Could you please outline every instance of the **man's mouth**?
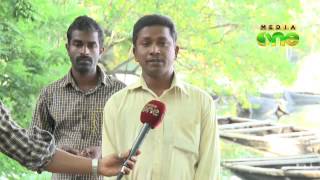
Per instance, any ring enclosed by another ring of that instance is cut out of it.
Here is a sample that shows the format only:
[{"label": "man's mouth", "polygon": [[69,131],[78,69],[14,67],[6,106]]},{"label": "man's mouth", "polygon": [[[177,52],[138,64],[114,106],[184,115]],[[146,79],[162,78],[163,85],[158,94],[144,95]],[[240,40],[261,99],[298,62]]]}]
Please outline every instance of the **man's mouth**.
[{"label": "man's mouth", "polygon": [[92,58],[90,57],[78,57],[76,60],[78,63],[82,64],[84,64],[82,63],[87,64],[92,62]]},{"label": "man's mouth", "polygon": [[159,59],[150,59],[146,61],[149,63],[161,63],[163,61]]}]

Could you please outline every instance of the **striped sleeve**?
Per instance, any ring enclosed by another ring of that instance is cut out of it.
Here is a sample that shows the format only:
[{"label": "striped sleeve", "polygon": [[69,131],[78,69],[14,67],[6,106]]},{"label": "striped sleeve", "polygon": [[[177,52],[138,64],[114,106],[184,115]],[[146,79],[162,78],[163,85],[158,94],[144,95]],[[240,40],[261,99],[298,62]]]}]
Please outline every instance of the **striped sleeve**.
[{"label": "striped sleeve", "polygon": [[27,130],[23,129],[12,120],[8,112],[0,101],[0,151],[10,157],[14,159],[27,168],[38,172],[42,171],[45,166],[49,163],[55,151],[55,145],[53,136],[49,132],[41,130],[36,127],[33,130],[33,134],[28,135]]}]

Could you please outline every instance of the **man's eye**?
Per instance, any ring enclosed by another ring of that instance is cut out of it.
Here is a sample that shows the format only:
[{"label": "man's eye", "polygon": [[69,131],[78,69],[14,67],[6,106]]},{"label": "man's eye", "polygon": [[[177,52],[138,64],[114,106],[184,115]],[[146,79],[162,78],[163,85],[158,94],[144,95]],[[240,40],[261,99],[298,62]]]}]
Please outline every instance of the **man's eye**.
[{"label": "man's eye", "polygon": [[93,43],[92,44],[88,44],[88,48],[92,49],[90,48],[96,48],[97,46],[97,44]]},{"label": "man's eye", "polygon": [[166,42],[162,41],[164,42],[159,42],[159,45],[164,46],[166,46]]},{"label": "man's eye", "polygon": [[78,43],[76,42],[72,44],[77,47],[81,47],[82,45],[82,43]]},{"label": "man's eye", "polygon": [[143,41],[142,46],[146,47],[149,46],[150,43],[148,42],[144,42]]}]

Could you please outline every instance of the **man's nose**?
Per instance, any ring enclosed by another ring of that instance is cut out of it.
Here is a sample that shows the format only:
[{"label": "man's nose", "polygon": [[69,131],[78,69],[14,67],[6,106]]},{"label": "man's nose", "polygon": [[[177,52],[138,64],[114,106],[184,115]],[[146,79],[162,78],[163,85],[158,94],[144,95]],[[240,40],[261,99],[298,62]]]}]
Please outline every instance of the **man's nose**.
[{"label": "man's nose", "polygon": [[151,48],[151,52],[149,53],[154,54],[159,54],[160,52],[160,48],[156,45],[152,45]]},{"label": "man's nose", "polygon": [[81,54],[84,55],[88,55],[89,54],[89,50],[88,46],[84,45],[81,50]]}]

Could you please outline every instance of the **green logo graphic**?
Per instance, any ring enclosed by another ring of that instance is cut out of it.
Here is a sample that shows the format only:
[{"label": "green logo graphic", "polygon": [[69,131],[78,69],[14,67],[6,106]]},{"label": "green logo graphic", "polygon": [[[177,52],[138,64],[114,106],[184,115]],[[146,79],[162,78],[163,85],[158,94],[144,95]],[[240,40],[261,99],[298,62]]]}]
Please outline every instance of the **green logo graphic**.
[{"label": "green logo graphic", "polygon": [[[296,26],[294,25],[261,25],[260,28],[261,32],[257,35],[257,41],[259,46],[270,46],[268,45],[275,46],[279,44],[281,45],[279,46],[286,46],[284,45],[294,46],[298,44],[299,42],[299,35],[295,32],[291,32],[296,30]],[[285,32],[280,32],[283,31]]]},{"label": "green logo graphic", "polygon": [[272,46],[276,46],[276,45],[279,40],[280,46],[285,46],[286,44],[290,46],[294,46],[298,44],[299,40],[299,36],[297,33],[291,32],[290,32],[285,35],[284,33],[280,32],[276,32],[271,35],[270,33],[266,32],[262,32],[258,34],[257,39],[259,45],[262,46],[268,46],[270,43]]}]

